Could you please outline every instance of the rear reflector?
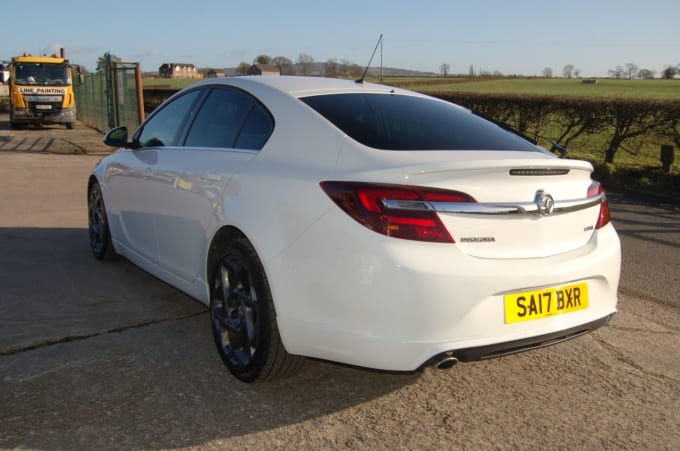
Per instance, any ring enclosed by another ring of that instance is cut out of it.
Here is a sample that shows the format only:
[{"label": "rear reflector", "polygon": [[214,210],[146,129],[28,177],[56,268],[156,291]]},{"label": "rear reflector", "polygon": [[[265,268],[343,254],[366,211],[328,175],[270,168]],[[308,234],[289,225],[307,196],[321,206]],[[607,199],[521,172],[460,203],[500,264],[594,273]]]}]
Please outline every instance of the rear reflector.
[{"label": "rear reflector", "polygon": [[410,186],[366,183],[357,182],[324,181],[319,184],[326,193],[341,209],[362,225],[374,231],[388,236],[406,239],[431,242],[454,243],[453,239],[442,223],[430,202],[476,202],[470,195],[459,192]]}]

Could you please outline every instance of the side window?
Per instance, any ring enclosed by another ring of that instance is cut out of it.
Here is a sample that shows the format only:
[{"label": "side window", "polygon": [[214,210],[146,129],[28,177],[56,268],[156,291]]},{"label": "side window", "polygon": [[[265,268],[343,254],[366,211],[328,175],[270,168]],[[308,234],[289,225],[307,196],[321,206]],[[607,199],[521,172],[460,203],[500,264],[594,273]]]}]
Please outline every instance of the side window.
[{"label": "side window", "polygon": [[200,147],[215,147],[230,148],[234,147],[237,136],[254,102],[250,96],[240,91],[226,88],[215,88],[211,92],[198,113],[186,139],[185,146]]},{"label": "side window", "polygon": [[182,132],[182,126],[186,118],[202,91],[195,90],[175,99],[170,103],[166,105],[146,122],[142,130],[137,139],[143,147],[175,146]]},{"label": "side window", "polygon": [[237,139],[235,147],[243,149],[247,149],[258,150],[262,148],[273,131],[273,122],[268,112],[259,104],[255,103]]}]

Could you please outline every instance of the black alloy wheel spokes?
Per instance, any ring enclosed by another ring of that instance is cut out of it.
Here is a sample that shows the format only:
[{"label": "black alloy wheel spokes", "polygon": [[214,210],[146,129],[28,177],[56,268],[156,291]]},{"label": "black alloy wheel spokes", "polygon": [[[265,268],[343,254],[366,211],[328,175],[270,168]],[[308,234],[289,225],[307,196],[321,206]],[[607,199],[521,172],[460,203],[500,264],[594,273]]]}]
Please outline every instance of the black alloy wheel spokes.
[{"label": "black alloy wheel spokes", "polygon": [[91,246],[94,251],[98,253],[102,252],[106,242],[105,212],[104,211],[103,202],[100,191],[93,187],[90,192],[89,207],[89,231]]},{"label": "black alloy wheel spokes", "polygon": [[248,271],[242,260],[231,255],[223,260],[218,269],[219,273],[216,279],[216,284],[212,309],[215,332],[221,340],[222,349],[231,363],[238,368],[244,368],[252,363],[257,347],[258,334],[257,313],[258,304],[257,295],[252,285]]}]

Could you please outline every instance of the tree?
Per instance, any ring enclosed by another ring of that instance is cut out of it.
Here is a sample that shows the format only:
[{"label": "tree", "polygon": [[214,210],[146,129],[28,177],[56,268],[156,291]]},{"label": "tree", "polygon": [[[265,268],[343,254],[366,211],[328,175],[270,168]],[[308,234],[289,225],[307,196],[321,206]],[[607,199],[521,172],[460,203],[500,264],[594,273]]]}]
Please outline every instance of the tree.
[{"label": "tree", "polygon": [[333,78],[337,78],[340,74],[340,69],[339,71],[340,66],[337,60],[333,58],[330,58],[325,64],[325,76],[328,77]]},{"label": "tree", "polygon": [[349,67],[349,73],[350,77],[355,78],[355,79],[361,77],[362,74],[364,69],[357,64],[356,63],[352,63]]},{"label": "tree", "polygon": [[469,68],[469,72],[468,73],[469,77],[474,77],[475,73],[473,65],[471,64]]},{"label": "tree", "polygon": [[240,75],[247,75],[248,71],[251,66],[251,64],[247,62],[241,62],[237,68],[237,73]]},{"label": "tree", "polygon": [[[338,65],[330,68],[336,71],[337,77],[352,78],[356,79],[361,77],[364,69],[358,65],[348,60],[341,60],[338,63],[335,59],[330,60]],[[324,68],[328,71],[328,65]],[[329,76],[328,72],[326,72],[326,76]]]},{"label": "tree", "polygon": [[608,70],[609,77],[612,78],[619,79],[623,78],[624,74],[624,69],[623,67],[619,65],[613,70]]},{"label": "tree", "polygon": [[611,128],[611,133],[606,144],[604,163],[614,163],[614,158],[618,150],[623,147],[623,143],[643,137],[665,125],[666,117],[663,113],[662,106],[657,103],[643,100],[615,99],[608,101],[601,113]]},{"label": "tree", "polygon": [[295,75],[295,69],[291,60],[286,57],[282,56],[277,56],[271,59],[271,64],[276,65],[279,69],[281,75]]},{"label": "tree", "polygon": [[90,73],[90,71],[84,66],[76,63],[72,63],[73,66],[77,68],[77,70],[79,73],[84,75]]},{"label": "tree", "polygon": [[625,66],[624,74],[628,79],[632,80],[632,79],[637,77],[639,66],[638,66],[633,63],[627,63]]},{"label": "tree", "polygon": [[641,79],[653,79],[655,76],[655,72],[654,70],[644,69],[640,69],[637,73],[637,77]]},{"label": "tree", "polygon": [[440,72],[443,74],[444,78],[446,77],[450,69],[450,65],[446,63],[442,63],[440,67]]},{"label": "tree", "polygon": [[564,77],[567,78],[572,78],[573,74],[573,72],[575,68],[573,64],[569,64],[565,65],[562,72]]},{"label": "tree", "polygon": [[306,76],[311,75],[313,65],[315,61],[313,57],[309,55],[300,53],[298,58],[297,63],[301,65],[303,74]]},{"label": "tree", "polygon": [[268,55],[264,54],[260,54],[262,55],[258,55],[253,61],[253,64],[272,64],[272,58]]},{"label": "tree", "polygon": [[667,126],[663,127],[665,133],[661,136],[667,136],[670,140],[674,142],[676,146],[680,147],[680,108],[675,108],[675,111],[669,108],[669,111],[666,113],[668,124]]},{"label": "tree", "polygon": [[341,60],[338,68],[339,76],[344,77],[349,77],[351,74],[351,67],[353,63],[351,61],[342,59],[344,60]]},{"label": "tree", "polygon": [[543,77],[548,78],[552,78],[553,76],[553,69],[549,67],[545,67],[543,70]]},{"label": "tree", "polygon": [[558,137],[555,141],[565,147],[568,147],[570,141],[577,138],[583,134],[593,133],[597,130],[601,130],[606,125],[601,111],[601,107],[598,101],[591,99],[581,99],[575,100],[562,98],[557,100],[556,109],[554,117],[550,122],[555,125],[555,131],[559,133]]},{"label": "tree", "polygon": [[[96,71],[98,71],[102,70],[106,68],[106,54],[101,56],[97,59]],[[122,60],[123,59],[113,54],[110,54],[109,57],[111,62],[121,62]]]},{"label": "tree", "polygon": [[662,78],[667,79],[673,79],[676,75],[678,73],[678,69],[674,66],[665,66],[664,70],[662,72]]},{"label": "tree", "polygon": [[579,78],[580,76],[580,69],[576,68],[575,70],[574,68],[573,75],[575,78]]}]

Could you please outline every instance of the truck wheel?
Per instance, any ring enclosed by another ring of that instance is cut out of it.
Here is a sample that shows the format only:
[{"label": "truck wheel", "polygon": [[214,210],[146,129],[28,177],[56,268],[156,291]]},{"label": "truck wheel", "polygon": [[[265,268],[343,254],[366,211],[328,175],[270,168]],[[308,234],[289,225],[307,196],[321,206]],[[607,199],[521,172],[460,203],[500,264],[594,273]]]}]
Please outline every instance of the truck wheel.
[{"label": "truck wheel", "polygon": [[73,123],[66,123],[66,128],[69,130],[73,130],[75,126],[75,124]]}]

